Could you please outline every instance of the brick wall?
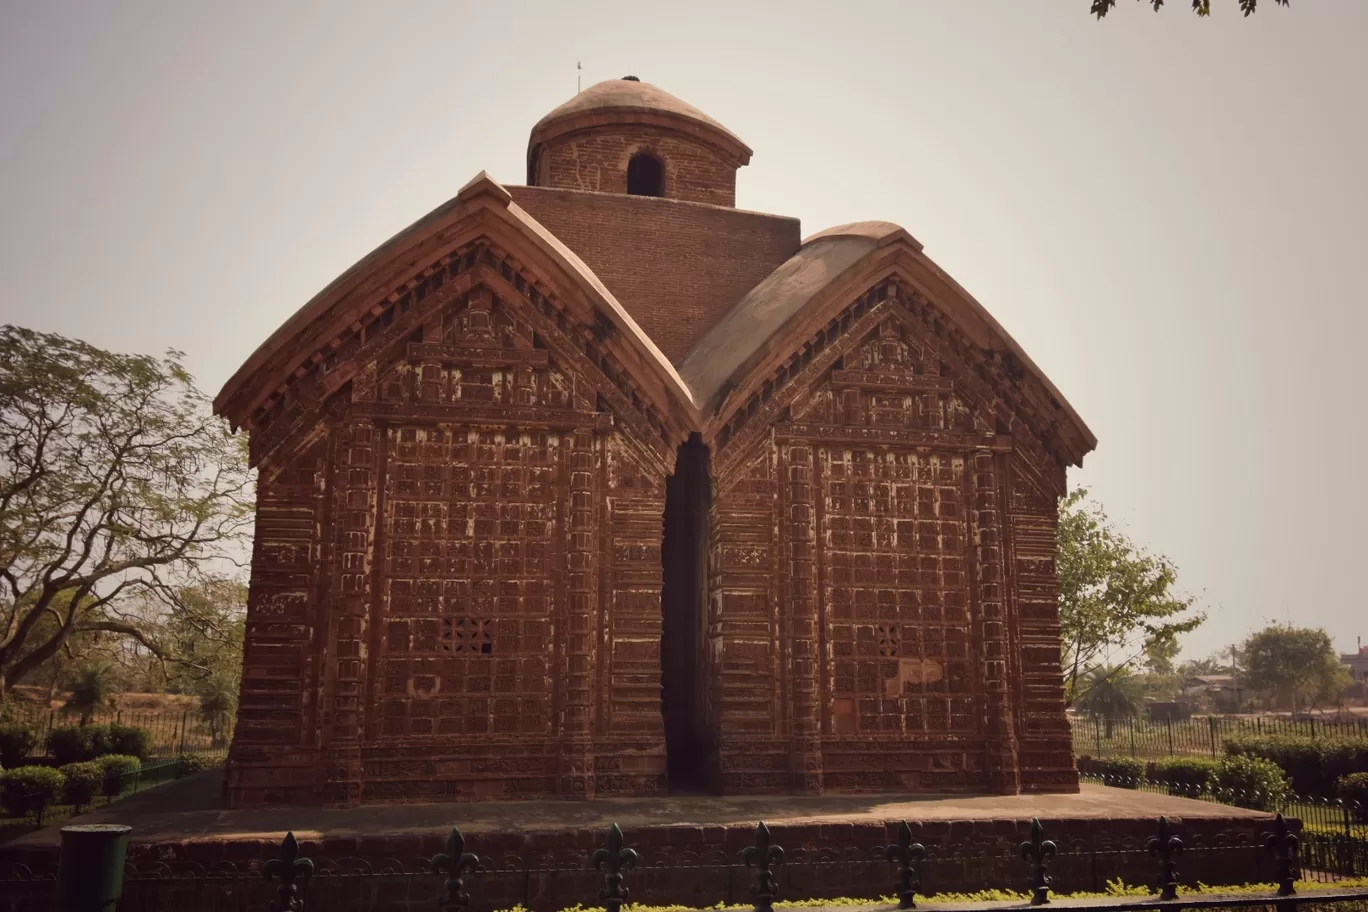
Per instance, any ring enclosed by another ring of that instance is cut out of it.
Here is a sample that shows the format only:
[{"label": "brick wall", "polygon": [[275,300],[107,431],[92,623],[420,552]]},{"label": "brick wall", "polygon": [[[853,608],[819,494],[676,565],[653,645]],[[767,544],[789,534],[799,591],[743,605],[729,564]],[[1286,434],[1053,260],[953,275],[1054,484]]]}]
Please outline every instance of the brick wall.
[{"label": "brick wall", "polygon": [[730,207],[735,206],[736,161],[712,146],[666,129],[626,123],[619,127],[601,127],[560,137],[543,146],[537,160],[536,186],[626,194],[628,164],[636,154],[650,154],[664,165],[665,198]]},{"label": "brick wall", "polygon": [[746,293],[797,251],[801,240],[798,219],[657,198],[592,193],[560,189],[509,187],[514,200],[584,260],[666,355],[676,363]]}]

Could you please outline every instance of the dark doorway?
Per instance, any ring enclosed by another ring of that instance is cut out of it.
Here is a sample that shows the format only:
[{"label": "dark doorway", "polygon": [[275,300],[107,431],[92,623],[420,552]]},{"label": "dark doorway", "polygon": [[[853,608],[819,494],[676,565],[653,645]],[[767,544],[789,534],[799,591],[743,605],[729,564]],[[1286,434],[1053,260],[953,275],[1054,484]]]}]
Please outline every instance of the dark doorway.
[{"label": "dark doorway", "polygon": [[662,712],[667,745],[669,787],[675,791],[713,791],[720,777],[717,743],[708,719],[706,659],[706,615],[709,516],[711,504],[711,483],[708,451],[695,433],[678,451],[675,473],[667,481],[662,558],[663,571],[661,660],[662,664]]},{"label": "dark doorway", "polygon": [[656,197],[664,197],[664,170],[662,162],[651,154],[639,153],[630,160],[627,175],[628,194]]}]

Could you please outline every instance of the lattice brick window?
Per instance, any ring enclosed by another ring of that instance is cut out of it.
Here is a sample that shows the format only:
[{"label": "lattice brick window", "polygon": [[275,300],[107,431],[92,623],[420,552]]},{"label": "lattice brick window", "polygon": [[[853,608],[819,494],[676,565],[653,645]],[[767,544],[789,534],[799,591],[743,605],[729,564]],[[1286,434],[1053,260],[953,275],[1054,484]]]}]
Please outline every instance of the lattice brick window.
[{"label": "lattice brick window", "polygon": [[446,652],[461,654],[493,654],[492,622],[485,619],[466,617],[447,617],[442,620],[440,639],[441,648]]},{"label": "lattice brick window", "polygon": [[900,656],[900,628],[892,625],[878,625],[876,629],[879,655],[882,658],[894,658]]}]

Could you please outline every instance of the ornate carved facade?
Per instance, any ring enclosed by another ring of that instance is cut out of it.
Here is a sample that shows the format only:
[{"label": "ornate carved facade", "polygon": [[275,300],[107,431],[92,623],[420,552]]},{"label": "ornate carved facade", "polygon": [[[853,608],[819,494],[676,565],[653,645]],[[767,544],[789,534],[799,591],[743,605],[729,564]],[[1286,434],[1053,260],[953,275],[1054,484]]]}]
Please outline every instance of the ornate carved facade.
[{"label": "ornate carved facade", "polygon": [[[735,172],[751,151],[713,120],[655,88],[627,79],[592,87],[536,125],[529,152],[529,187],[503,187],[481,173],[450,201],[379,248],[305,306],[254,354],[218,397],[216,408],[250,433],[260,497],[241,701],[229,766],[229,794],[236,805],[652,794],[675,788],[760,791],[1006,792],[1077,789],[1060,678],[1054,530],[1066,470],[1096,444],[1086,427],[1004,331],[896,225],[861,222],[799,241],[793,219],[733,211]],[[640,275],[676,289],[658,295]]]}]

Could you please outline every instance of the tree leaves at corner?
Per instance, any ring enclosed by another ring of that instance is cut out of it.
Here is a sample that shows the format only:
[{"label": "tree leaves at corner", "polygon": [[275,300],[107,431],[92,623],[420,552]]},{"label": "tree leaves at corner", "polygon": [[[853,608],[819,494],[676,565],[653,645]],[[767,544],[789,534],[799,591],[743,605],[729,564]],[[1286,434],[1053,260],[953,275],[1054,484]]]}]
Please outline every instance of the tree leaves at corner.
[{"label": "tree leaves at corner", "polygon": [[1177,638],[1203,624],[1206,615],[1193,609],[1193,599],[1175,594],[1176,570],[1169,560],[1140,549],[1111,524],[1101,507],[1088,501],[1086,488],[1073,490],[1062,504],[1057,534],[1057,556],[1062,655],[1066,689],[1073,699],[1084,695],[1080,689],[1089,672],[1105,660],[1112,668],[1128,669],[1141,659],[1171,652]]},{"label": "tree leaves at corner", "polygon": [[[1098,19],[1104,18],[1116,4],[1116,0],[1092,0],[1091,11]],[[1211,0],[1193,0],[1192,7],[1198,16],[1210,16]],[[1258,0],[1237,0],[1239,8],[1245,18],[1251,15],[1256,11]],[[1157,13],[1164,5],[1165,0],[1143,0],[1151,5]],[[1285,7],[1289,6],[1289,0],[1272,0],[1277,4]]]},{"label": "tree leaves at corner", "polygon": [[75,339],[5,325],[0,328],[0,696],[84,636],[111,635],[133,641],[161,661],[178,660],[198,664],[194,658],[176,655],[161,635],[165,611],[185,619],[195,614],[184,595],[196,591],[215,570],[231,572],[253,524],[252,483],[242,442],[216,417],[174,351],[163,358],[112,353]]}]

